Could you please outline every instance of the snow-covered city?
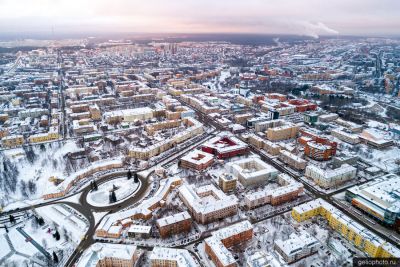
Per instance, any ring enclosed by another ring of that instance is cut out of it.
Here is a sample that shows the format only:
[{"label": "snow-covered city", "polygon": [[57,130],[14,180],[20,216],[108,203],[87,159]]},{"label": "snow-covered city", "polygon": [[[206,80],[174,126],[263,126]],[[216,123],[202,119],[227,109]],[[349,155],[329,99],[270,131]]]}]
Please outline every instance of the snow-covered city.
[{"label": "snow-covered city", "polygon": [[[365,35],[340,35],[318,22],[301,34],[290,32],[281,35],[211,34],[158,34],[82,35],[73,37],[25,38],[3,38],[0,30],[0,266],[137,267],[247,267],[400,266],[400,39],[393,37],[369,37]],[[371,265],[368,259],[381,260]]]}]

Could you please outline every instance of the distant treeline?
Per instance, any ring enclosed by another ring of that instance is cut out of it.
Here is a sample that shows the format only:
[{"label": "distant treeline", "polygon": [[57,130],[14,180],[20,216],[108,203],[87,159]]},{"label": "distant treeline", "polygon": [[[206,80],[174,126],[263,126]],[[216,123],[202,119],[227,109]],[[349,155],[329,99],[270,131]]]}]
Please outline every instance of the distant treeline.
[{"label": "distant treeline", "polygon": [[31,46],[22,46],[20,47],[0,47],[0,53],[15,53],[19,51],[29,51],[41,48],[43,47]]}]

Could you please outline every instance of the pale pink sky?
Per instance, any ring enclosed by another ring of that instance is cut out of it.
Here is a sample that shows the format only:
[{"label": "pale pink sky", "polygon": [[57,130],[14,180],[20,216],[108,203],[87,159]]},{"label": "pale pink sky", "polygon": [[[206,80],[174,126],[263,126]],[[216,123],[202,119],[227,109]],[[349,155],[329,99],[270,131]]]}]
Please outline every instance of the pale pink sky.
[{"label": "pale pink sky", "polygon": [[53,27],[60,32],[77,32],[81,31],[104,32],[172,32],[176,33],[219,32],[276,33],[310,35],[333,34],[380,35],[400,35],[400,0],[394,0],[145,0],[141,1],[131,0],[0,0],[0,33],[19,32],[46,32]]}]

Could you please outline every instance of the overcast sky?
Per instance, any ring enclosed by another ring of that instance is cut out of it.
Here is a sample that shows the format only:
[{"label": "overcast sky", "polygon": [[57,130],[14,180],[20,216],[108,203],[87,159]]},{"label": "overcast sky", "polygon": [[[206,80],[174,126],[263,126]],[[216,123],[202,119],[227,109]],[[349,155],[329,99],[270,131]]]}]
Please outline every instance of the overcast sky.
[{"label": "overcast sky", "polygon": [[359,35],[400,35],[400,0],[144,0],[140,1],[134,0],[0,0],[0,33],[33,32],[51,32],[52,26],[56,32],[118,32],[197,33],[222,32],[294,34],[313,36],[328,34]]}]

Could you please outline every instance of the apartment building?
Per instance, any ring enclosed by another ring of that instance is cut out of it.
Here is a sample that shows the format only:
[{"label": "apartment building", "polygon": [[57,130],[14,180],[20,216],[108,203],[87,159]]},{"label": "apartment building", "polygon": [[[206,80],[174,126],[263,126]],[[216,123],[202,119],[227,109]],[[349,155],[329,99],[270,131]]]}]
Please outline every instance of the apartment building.
[{"label": "apartment building", "polygon": [[277,141],[289,139],[294,138],[296,137],[299,130],[299,126],[288,122],[287,123],[281,126],[276,127],[272,128],[268,128],[267,133],[267,139],[271,141]]},{"label": "apartment building", "polygon": [[246,220],[224,228],[212,233],[212,236],[205,240],[205,251],[207,255],[211,258],[214,264],[218,267],[232,267],[237,266],[236,261],[231,252],[227,249],[233,246],[246,241],[252,239],[253,235],[253,227],[251,223]]},{"label": "apartment building", "polygon": [[290,233],[289,239],[285,240],[278,240],[274,242],[274,248],[284,259],[288,264],[295,262],[312,254],[317,253],[317,247],[319,244],[318,240],[306,232],[302,231],[300,234],[294,233]]},{"label": "apartment building", "polygon": [[141,108],[130,109],[122,110],[118,110],[106,112],[103,115],[104,120],[109,124],[113,124],[123,122],[133,122],[137,120],[147,120],[153,118],[153,111],[151,108],[147,107],[143,107]]},{"label": "apartment building", "polygon": [[180,167],[184,168],[188,168],[198,170],[198,171],[203,170],[209,167],[214,162],[214,158],[211,154],[204,152],[200,150],[193,150],[184,156],[180,159]]},{"label": "apartment building", "polygon": [[47,142],[48,141],[60,139],[59,138],[58,126],[53,126],[51,127],[50,127],[48,132],[47,133],[35,134],[28,137],[28,142],[31,143]]},{"label": "apartment building", "polygon": [[344,214],[339,210],[322,199],[316,199],[293,208],[291,214],[294,219],[299,222],[310,219],[315,216],[321,216],[326,219],[331,227],[349,241],[354,244],[357,248],[366,253],[371,257],[380,257],[389,258],[393,257],[398,258],[400,257],[400,250],[376,235]]},{"label": "apartment building", "polygon": [[24,143],[24,137],[21,135],[9,135],[4,137],[0,140],[2,141],[2,146],[5,148],[11,148],[15,147],[20,146]]},{"label": "apartment building", "polygon": [[226,173],[224,173],[220,175],[218,181],[220,189],[224,192],[230,192],[236,190],[237,182],[238,181],[237,177],[234,176]]},{"label": "apartment building", "polygon": [[159,142],[144,148],[135,146],[128,149],[128,156],[131,157],[146,160],[152,157],[154,157],[164,152],[173,147],[177,144],[181,143],[195,136],[200,135],[204,133],[204,129],[202,124],[196,120],[190,117],[183,119],[183,123],[187,128],[181,132],[171,137]]},{"label": "apartment building", "polygon": [[336,129],[335,129],[331,131],[331,135],[337,138],[342,141],[346,142],[350,144],[356,144],[360,143],[360,140],[358,135],[356,134],[346,132],[342,130]]},{"label": "apartment building", "polygon": [[298,170],[303,170],[306,168],[307,162],[305,160],[286,150],[280,150],[279,159],[283,161],[283,162],[287,164],[291,167]]},{"label": "apartment building", "polygon": [[247,209],[251,209],[268,204],[274,205],[278,205],[292,200],[298,197],[304,190],[303,184],[299,183],[286,174],[282,173],[278,175],[277,181],[280,187],[273,189],[267,188],[260,191],[245,194],[244,202]]},{"label": "apartment building", "polygon": [[179,196],[184,204],[188,207],[189,212],[196,221],[202,224],[207,224],[217,220],[235,215],[237,213],[238,205],[238,199],[233,195],[225,195],[222,191],[218,189],[213,185],[206,185],[193,190],[193,186],[186,185],[182,185],[179,189]]},{"label": "apartment building", "polygon": [[164,238],[168,237],[172,235],[187,232],[189,232],[191,228],[192,223],[192,219],[188,212],[184,211],[184,212],[179,213],[159,219],[155,222],[159,230],[161,237]]},{"label": "apartment building", "polygon": [[355,178],[357,173],[357,169],[352,166],[347,164],[343,164],[342,166],[336,169],[331,169],[325,170],[315,165],[307,165],[305,172],[305,176],[311,179],[318,185],[323,188],[329,188],[337,186]]},{"label": "apartment building", "polygon": [[230,173],[239,179],[240,183],[245,187],[257,185],[261,184],[273,179],[278,175],[278,171],[275,168],[258,158],[247,158],[236,161],[227,163],[226,167],[229,173]]},{"label": "apartment building", "polygon": [[134,266],[137,261],[139,256],[139,252],[136,246],[132,245],[118,244],[94,243],[89,249],[85,251],[76,266],[79,267],[90,267],[94,266],[99,267],[130,267]]},{"label": "apartment building", "polygon": [[183,249],[178,249],[158,247],[154,247],[151,253],[150,257],[150,261],[151,267],[196,267],[199,265],[195,261],[192,256],[187,250]]}]

